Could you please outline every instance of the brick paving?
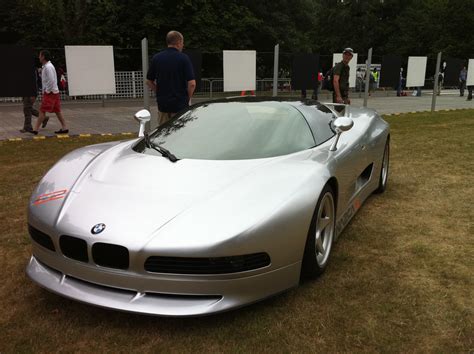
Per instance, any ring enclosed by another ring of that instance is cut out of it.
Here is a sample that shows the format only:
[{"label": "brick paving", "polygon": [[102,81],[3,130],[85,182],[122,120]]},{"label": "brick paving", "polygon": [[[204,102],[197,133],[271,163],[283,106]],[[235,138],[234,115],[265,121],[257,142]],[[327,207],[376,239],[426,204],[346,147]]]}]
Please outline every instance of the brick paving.
[{"label": "brick paving", "polygon": [[[69,128],[69,135],[90,134],[116,134],[130,132],[134,134],[138,133],[138,124],[133,118],[133,114],[142,108],[143,100],[124,101],[108,100],[103,108],[102,101],[94,102],[77,102],[68,101],[62,102],[63,113]],[[389,114],[431,110],[431,94],[427,93],[420,97],[407,96],[403,97],[387,96],[383,92],[369,98],[368,106],[375,109],[382,114]],[[23,124],[23,112],[21,103],[0,103],[0,140],[20,138],[33,138],[32,134],[19,132]],[[474,101],[466,101],[466,97],[459,97],[459,91],[445,91],[437,99],[436,110],[459,109],[474,109]],[[54,131],[61,128],[57,119],[53,113],[46,128],[40,130],[40,135],[47,136],[54,136]],[[156,105],[152,100],[152,127],[157,125],[157,110]],[[359,98],[356,92],[352,97],[352,106],[363,106],[363,98]],[[329,94],[324,93],[319,96],[321,102],[328,102],[332,99]],[[195,103],[203,99],[195,99]]]}]

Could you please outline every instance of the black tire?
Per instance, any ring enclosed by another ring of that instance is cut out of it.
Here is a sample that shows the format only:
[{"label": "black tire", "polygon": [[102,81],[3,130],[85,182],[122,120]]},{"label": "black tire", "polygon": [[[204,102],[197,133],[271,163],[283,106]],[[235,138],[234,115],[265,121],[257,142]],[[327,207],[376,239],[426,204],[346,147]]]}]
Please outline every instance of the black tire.
[{"label": "black tire", "polygon": [[385,145],[384,152],[384,153],[380,170],[379,179],[379,183],[377,189],[373,192],[377,194],[383,193],[386,189],[388,181],[389,170],[390,150],[390,140],[388,137]]},{"label": "black tire", "polygon": [[[336,211],[334,193],[330,186],[326,185],[323,189],[318,200],[312,219],[308,233],[303,257],[301,273],[302,278],[313,278],[322,274],[325,270],[327,266],[335,235],[335,227]],[[320,243],[318,243],[321,248],[326,242],[326,247],[324,247],[324,254],[320,252],[317,244],[317,229],[320,233]],[[320,217],[326,218],[327,216],[331,219],[321,232],[323,219]]]}]

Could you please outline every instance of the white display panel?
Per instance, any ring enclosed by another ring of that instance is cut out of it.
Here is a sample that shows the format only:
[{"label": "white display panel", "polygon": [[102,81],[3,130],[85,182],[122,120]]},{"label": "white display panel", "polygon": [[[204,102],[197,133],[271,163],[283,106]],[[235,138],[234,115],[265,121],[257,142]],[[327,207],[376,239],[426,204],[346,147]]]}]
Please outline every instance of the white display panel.
[{"label": "white display panel", "polygon": [[[357,64],[358,54],[354,52],[353,57],[349,63],[350,70],[349,83],[349,87],[352,88],[356,86],[356,76]],[[338,63],[342,61],[342,53],[334,53],[333,56],[333,66]]]},{"label": "white display panel", "polygon": [[223,51],[223,62],[224,84],[224,92],[248,90],[256,90],[256,51]]},{"label": "white display panel", "polygon": [[97,94],[116,94],[114,59],[112,46],[65,46],[68,85],[70,96]]},{"label": "white display panel", "polygon": [[474,59],[469,59],[468,68],[468,73],[466,83],[468,86],[474,85]]},{"label": "white display panel", "polygon": [[410,56],[408,59],[408,64],[406,82],[406,87],[423,87],[425,82],[426,69],[427,63],[427,57],[418,57]]}]

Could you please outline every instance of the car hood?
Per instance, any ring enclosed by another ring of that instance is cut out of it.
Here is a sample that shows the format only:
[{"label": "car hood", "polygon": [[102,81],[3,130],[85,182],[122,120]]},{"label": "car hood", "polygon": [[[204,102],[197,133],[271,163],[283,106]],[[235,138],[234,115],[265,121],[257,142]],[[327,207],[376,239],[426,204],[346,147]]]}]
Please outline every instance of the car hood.
[{"label": "car hood", "polygon": [[[63,175],[70,173],[71,169],[67,158],[47,174],[32,197],[30,207],[30,220],[46,223],[59,233],[88,238],[93,242],[97,241],[124,244],[134,248],[142,248],[164,229],[177,221],[186,222],[186,229],[168,233],[169,242],[176,244],[179,234],[186,233],[186,242],[197,243],[209,238],[205,224],[225,222],[226,235],[231,235],[249,227],[278,204],[289,198],[298,184],[298,179],[307,176],[307,164],[300,164],[312,154],[310,150],[281,157],[264,159],[225,161],[184,159],[174,163],[163,157],[137,153],[131,149],[131,143],[124,143],[106,149],[89,162],[70,185],[59,185],[57,181],[66,180]],[[34,205],[38,195],[52,193],[51,189],[68,190],[64,198]],[[106,225],[105,231],[97,235],[92,235],[91,228],[100,222]],[[194,237],[189,239],[195,224]],[[241,216],[236,223],[235,213]]]}]

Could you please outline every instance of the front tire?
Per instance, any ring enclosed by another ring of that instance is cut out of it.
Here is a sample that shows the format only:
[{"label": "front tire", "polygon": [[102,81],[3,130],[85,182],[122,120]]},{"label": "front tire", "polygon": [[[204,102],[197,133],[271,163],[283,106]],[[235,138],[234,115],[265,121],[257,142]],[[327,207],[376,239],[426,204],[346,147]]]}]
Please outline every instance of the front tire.
[{"label": "front tire", "polygon": [[318,200],[308,233],[302,264],[302,276],[313,278],[322,274],[325,270],[327,266],[335,234],[335,224],[336,212],[334,198],[334,194],[330,186],[326,185],[323,189]]},{"label": "front tire", "polygon": [[388,137],[385,146],[384,152],[381,169],[380,172],[379,183],[378,188],[373,192],[377,194],[384,192],[387,186],[389,169],[389,165],[390,145],[390,141]]}]

